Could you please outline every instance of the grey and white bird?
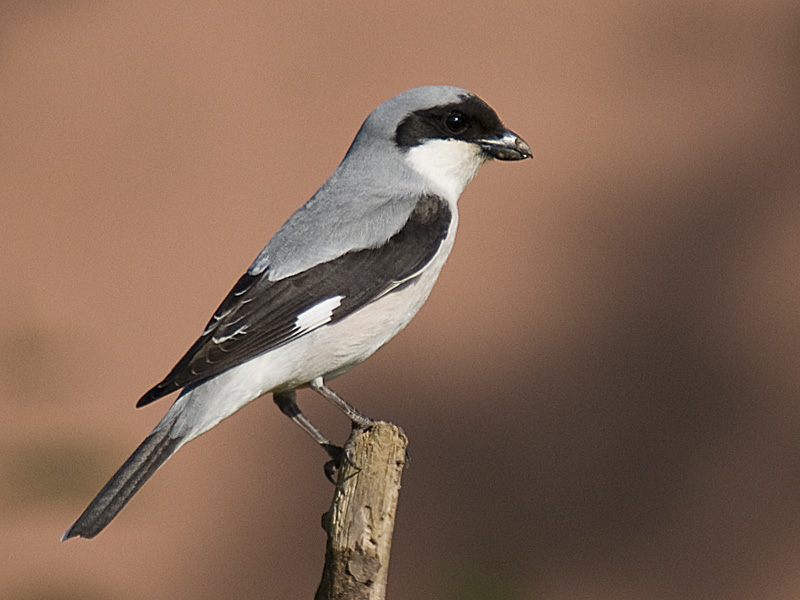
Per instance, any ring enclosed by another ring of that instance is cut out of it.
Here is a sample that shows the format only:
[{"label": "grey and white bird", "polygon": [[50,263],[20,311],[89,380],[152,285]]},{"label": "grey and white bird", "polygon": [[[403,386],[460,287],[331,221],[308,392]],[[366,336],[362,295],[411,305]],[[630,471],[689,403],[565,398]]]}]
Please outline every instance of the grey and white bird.
[{"label": "grey and white bird", "polygon": [[458,220],[457,198],[487,159],[518,160],[532,157],[529,145],[504,126],[493,109],[471,92],[451,86],[428,86],[408,90],[381,104],[364,122],[338,168],[313,197],[286,221],[227,295],[200,336],[163,381],[144,394],[136,406],[143,406],[175,391],[182,390],[163,418],[61,538],[94,537],[111,521],[154,472],[185,443],[203,433],[256,398],[271,392],[277,405],[333,456],[339,451],[304,416],[296,405],[296,389],[310,387],[340,408],[358,427],[367,427],[373,422],[336,395],[326,383],[362,362],[405,327],[427,299],[453,244]]}]

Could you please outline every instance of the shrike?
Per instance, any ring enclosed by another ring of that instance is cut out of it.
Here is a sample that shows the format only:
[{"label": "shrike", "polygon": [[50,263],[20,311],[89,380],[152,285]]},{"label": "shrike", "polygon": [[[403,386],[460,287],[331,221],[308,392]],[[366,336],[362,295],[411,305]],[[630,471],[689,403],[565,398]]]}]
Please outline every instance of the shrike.
[{"label": "shrike", "polygon": [[279,407],[336,458],[341,452],[303,416],[296,403],[296,389],[309,387],[336,405],[360,428],[373,423],[329,389],[326,383],[363,361],[405,327],[427,298],[452,247],[457,227],[457,197],[487,159],[518,160],[532,157],[529,144],[504,127],[494,110],[471,92],[450,86],[429,86],[408,90],[383,103],[366,118],[340,165],[313,197],[286,221],[227,295],[201,335],[167,376],[136,403],[139,408],[175,391],[182,391],[160,422],[94,499],[61,539],[97,536],[149,478],[178,449],[258,397],[270,392]]}]

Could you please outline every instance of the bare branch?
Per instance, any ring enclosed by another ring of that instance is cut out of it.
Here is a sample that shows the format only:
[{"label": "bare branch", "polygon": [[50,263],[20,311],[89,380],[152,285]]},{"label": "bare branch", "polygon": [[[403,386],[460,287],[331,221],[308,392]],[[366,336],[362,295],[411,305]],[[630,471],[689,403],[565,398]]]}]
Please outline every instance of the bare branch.
[{"label": "bare branch", "polygon": [[392,536],[402,473],[405,465],[408,440],[399,428],[387,422],[377,422],[368,430],[354,429],[349,442],[355,467],[346,463],[341,469],[331,507],[323,517],[323,527],[328,535],[325,564],[322,579],[314,600],[383,600],[385,596]]}]

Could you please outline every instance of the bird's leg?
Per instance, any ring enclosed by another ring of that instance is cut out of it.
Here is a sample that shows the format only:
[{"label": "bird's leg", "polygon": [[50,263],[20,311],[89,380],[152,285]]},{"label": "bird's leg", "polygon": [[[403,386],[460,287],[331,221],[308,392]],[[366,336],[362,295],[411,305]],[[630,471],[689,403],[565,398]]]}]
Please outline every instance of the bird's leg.
[{"label": "bird's leg", "polygon": [[309,384],[312,390],[316,391],[338,408],[352,421],[353,425],[363,429],[367,429],[373,425],[374,421],[360,412],[325,385],[322,377],[318,377]]},{"label": "bird's leg", "polygon": [[296,402],[296,390],[292,390],[285,392],[273,393],[273,399],[281,411],[304,430],[309,435],[333,458],[337,458],[341,452],[341,448],[331,443],[329,439],[324,436],[319,429],[315,427],[301,411]]},{"label": "bird's leg", "polygon": [[327,478],[332,483],[336,483],[335,473],[342,460],[346,460],[351,466],[355,466],[349,449],[334,445],[308,419],[299,408],[296,402],[296,390],[291,390],[286,392],[273,393],[273,400],[282,412],[298,425],[319,444],[331,458],[324,466],[324,471]]}]

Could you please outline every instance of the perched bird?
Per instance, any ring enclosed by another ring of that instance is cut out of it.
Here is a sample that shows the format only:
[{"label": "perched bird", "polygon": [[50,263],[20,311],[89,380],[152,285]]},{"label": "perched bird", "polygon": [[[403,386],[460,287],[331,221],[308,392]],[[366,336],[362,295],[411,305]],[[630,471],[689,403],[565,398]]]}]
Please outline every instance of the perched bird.
[{"label": "perched bird", "polygon": [[326,383],[363,361],[405,327],[427,298],[453,245],[458,217],[456,199],[486,159],[518,160],[532,157],[528,144],[504,126],[493,109],[471,92],[450,86],[429,86],[408,90],[383,103],[366,118],[340,165],[314,196],[285,222],[225,298],[199,338],[166,377],[138,401],[139,408],[175,391],[183,390],[162,419],[63,536],[91,538],[103,530],[146,481],[178,449],[258,397],[271,392],[277,405],[335,458],[341,451],[305,418],[295,402],[297,388],[311,387],[342,410],[360,428],[373,423],[328,388]]}]

